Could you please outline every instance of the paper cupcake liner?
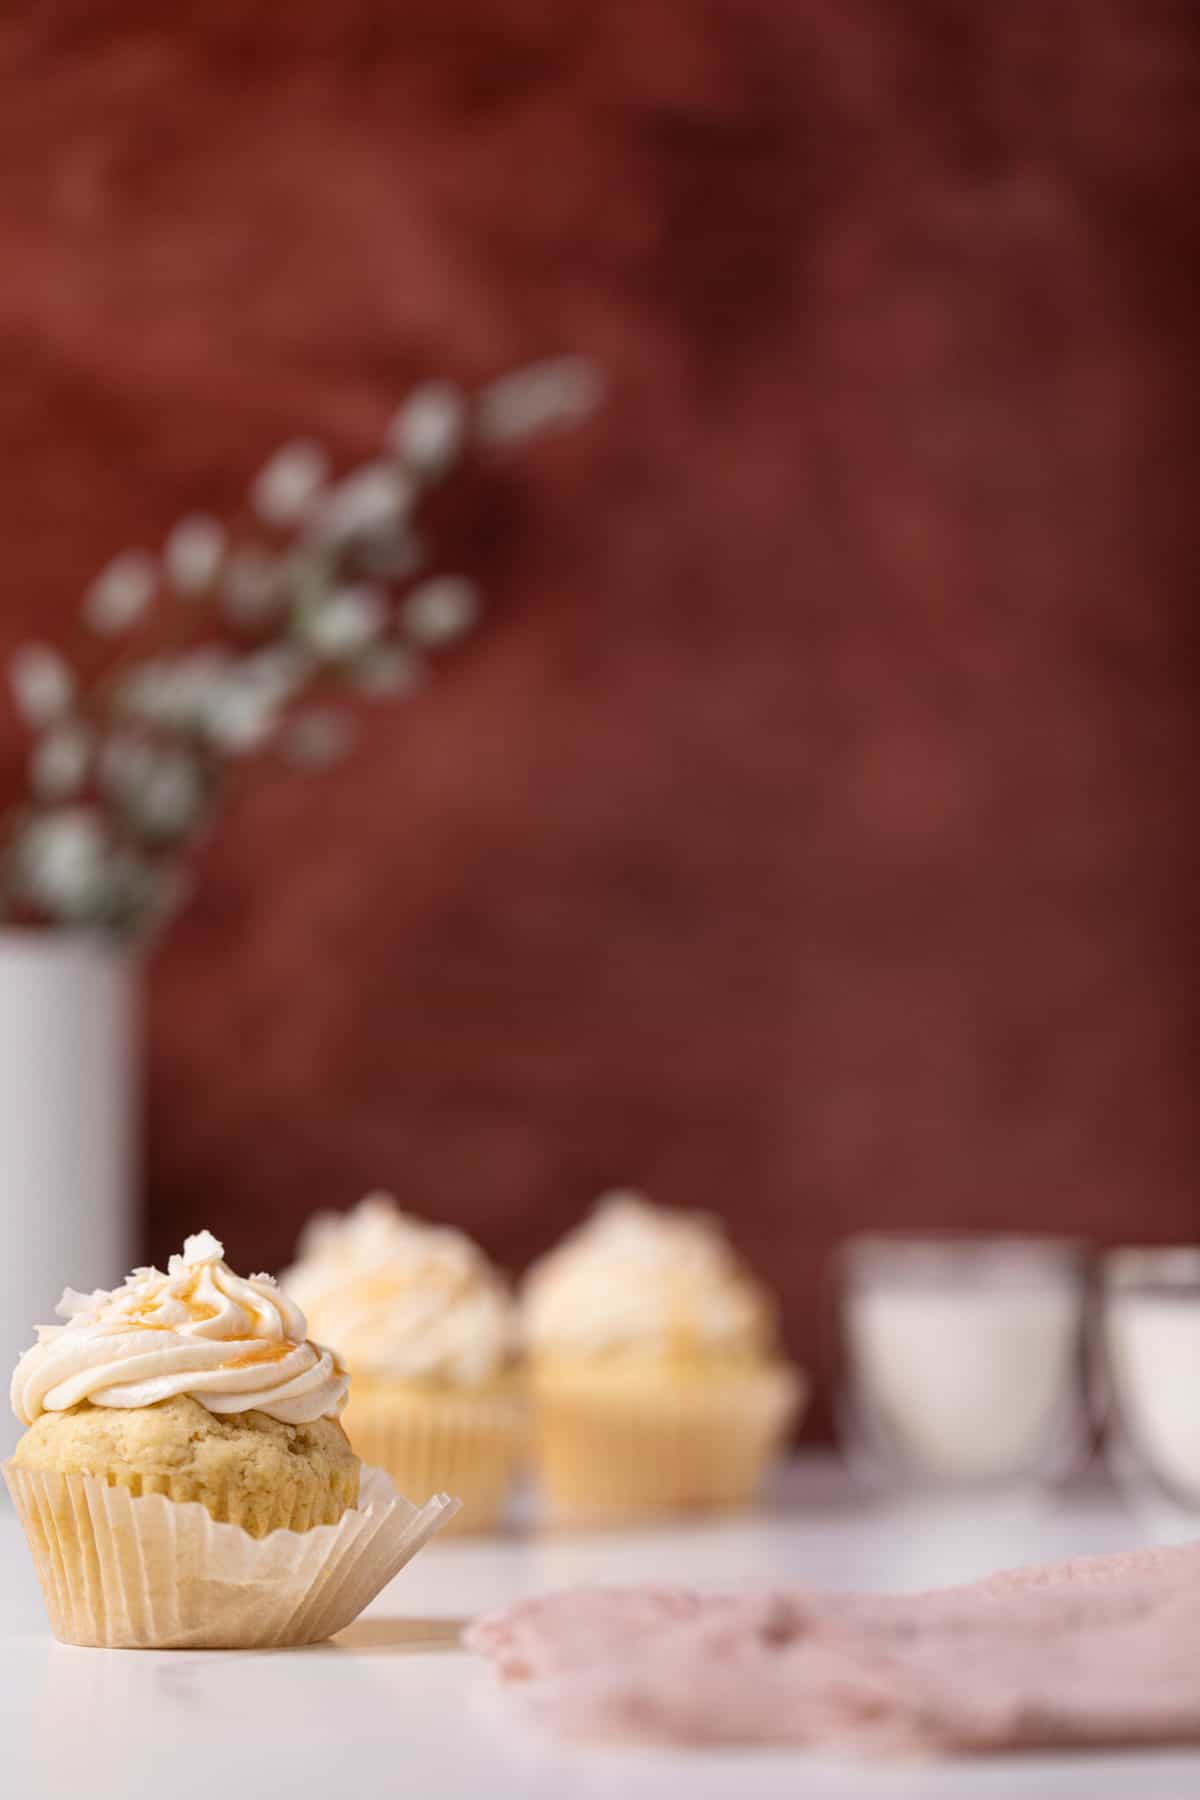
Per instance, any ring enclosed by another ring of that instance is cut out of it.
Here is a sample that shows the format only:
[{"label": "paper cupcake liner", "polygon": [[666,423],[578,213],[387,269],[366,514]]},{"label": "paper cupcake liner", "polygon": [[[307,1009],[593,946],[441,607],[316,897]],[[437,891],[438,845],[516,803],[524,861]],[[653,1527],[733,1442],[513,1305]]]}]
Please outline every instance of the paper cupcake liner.
[{"label": "paper cupcake liner", "polygon": [[807,1392],[807,1381],[797,1370],[781,1367],[691,1384],[649,1380],[637,1388],[632,1380],[543,1378],[535,1381],[537,1470],[549,1513],[559,1519],[604,1521],[737,1506],[751,1500],[783,1445]]},{"label": "paper cupcake liner", "polygon": [[235,1525],[215,1521],[203,1505],[153,1494],[137,1496],[98,1477],[24,1469],[10,1460],[2,1470],[25,1531],[53,1632],[64,1643],[105,1648],[251,1648],[291,1646],[321,1641],[347,1626],[457,1509],[457,1501],[441,1492],[418,1509],[400,1496],[382,1471],[363,1467],[358,1507],[346,1511],[338,1522],[299,1532],[283,1529],[257,1539]]},{"label": "paper cupcake liner", "polygon": [[360,1385],[343,1415],[343,1423],[356,1454],[387,1472],[401,1489],[408,1492],[453,1491],[463,1503],[450,1528],[454,1533],[493,1530],[501,1519],[514,1477],[529,1444],[527,1410],[520,1396],[512,1393],[469,1394],[394,1387],[363,1390]]}]

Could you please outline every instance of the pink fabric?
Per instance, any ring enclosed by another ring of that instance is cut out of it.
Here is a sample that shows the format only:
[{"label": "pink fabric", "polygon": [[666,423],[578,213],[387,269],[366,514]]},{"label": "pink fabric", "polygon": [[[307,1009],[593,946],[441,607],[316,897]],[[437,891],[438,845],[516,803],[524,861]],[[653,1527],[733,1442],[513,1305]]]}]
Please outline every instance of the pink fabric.
[{"label": "pink fabric", "polygon": [[469,1646],[492,1660],[528,1715],[559,1735],[595,1739],[638,1739],[686,1744],[765,1743],[846,1747],[873,1754],[979,1752],[1058,1745],[1200,1742],[1200,1544],[1001,1573],[970,1586],[913,1596],[868,1596],[781,1592],[734,1596],[673,1589],[578,1590],[536,1599],[475,1623],[466,1635]]}]

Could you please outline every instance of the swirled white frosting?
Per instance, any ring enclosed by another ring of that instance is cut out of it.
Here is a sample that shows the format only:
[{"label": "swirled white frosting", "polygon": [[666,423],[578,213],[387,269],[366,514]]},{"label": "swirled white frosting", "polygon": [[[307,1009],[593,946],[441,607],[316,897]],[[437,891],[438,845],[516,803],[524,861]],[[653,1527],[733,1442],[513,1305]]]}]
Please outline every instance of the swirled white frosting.
[{"label": "swirled white frosting", "polygon": [[18,1419],[29,1425],[43,1412],[61,1412],[82,1401],[113,1408],[140,1408],[187,1394],[217,1415],[257,1410],[283,1422],[297,1424],[340,1414],[350,1380],[338,1355],[308,1340],[304,1314],[268,1274],[240,1278],[223,1262],[223,1247],[207,1230],[186,1240],[182,1255],[171,1257],[166,1274],[154,1268],[138,1268],[119,1288],[83,1295],[67,1288],[57,1308],[66,1325],[38,1327],[38,1341],[22,1355],[12,1378],[11,1402]]},{"label": "swirled white frosting", "polygon": [[321,1335],[337,1341],[353,1373],[382,1379],[429,1380],[474,1388],[493,1379],[512,1355],[515,1335],[515,1310],[505,1282],[476,1245],[459,1230],[431,1225],[401,1212],[389,1195],[371,1194],[348,1214],[321,1214],[313,1219],[301,1237],[298,1262],[280,1277]]},{"label": "swirled white frosting", "polygon": [[594,1354],[625,1350],[654,1355],[702,1352],[741,1354],[761,1349],[769,1339],[773,1312],[766,1294],[740,1264],[718,1221],[704,1215],[657,1208],[632,1192],[603,1195],[591,1216],[530,1270],[522,1293],[522,1336],[534,1353]]}]

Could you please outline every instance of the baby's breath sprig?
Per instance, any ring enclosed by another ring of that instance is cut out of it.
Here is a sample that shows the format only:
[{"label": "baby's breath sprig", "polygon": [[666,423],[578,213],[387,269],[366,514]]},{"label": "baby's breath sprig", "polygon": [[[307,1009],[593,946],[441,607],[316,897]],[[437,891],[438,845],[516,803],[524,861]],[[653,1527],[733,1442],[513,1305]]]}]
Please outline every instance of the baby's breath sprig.
[{"label": "baby's breath sprig", "polygon": [[[378,456],[338,476],[321,444],[300,438],[277,450],[251,483],[245,524],[233,529],[205,513],[191,513],[173,526],[158,554],[137,547],[120,552],[89,585],[82,599],[78,657],[43,643],[23,645],[8,669],[17,708],[35,736],[28,760],[28,793],[0,833],[0,921],[107,932],[120,939],[146,937],[172,917],[188,893],[184,857],[218,807],[232,762],[273,745],[297,767],[322,767],[344,754],[353,738],[353,715],[335,702],[340,691],[399,698],[418,691],[434,663],[475,629],[484,601],[473,579],[433,568],[417,521],[424,497],[474,451],[485,452],[589,415],[599,399],[598,373],[584,360],[566,356],[506,375],[471,397],[450,381],[430,381],[412,392],[391,421]],[[111,647],[98,674],[80,675],[95,664],[98,639]]]}]

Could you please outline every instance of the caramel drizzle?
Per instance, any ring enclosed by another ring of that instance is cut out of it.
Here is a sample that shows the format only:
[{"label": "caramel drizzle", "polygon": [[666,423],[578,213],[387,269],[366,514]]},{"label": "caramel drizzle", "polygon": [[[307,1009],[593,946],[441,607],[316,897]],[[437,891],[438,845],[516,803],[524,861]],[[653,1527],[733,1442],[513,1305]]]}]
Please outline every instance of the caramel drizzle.
[{"label": "caramel drizzle", "polygon": [[[219,1365],[222,1369],[233,1370],[276,1364],[283,1361],[301,1346],[290,1340],[264,1340],[242,1355]],[[121,1330],[132,1329],[150,1332],[174,1333],[175,1327],[133,1317],[122,1321],[114,1329]]]},{"label": "caramel drizzle", "polygon": [[266,1341],[245,1354],[222,1365],[226,1369],[232,1370],[282,1362],[300,1346],[289,1340],[285,1340],[281,1342]]},{"label": "caramel drizzle", "polygon": [[[166,1331],[175,1331],[178,1327],[154,1319],[151,1315],[160,1308],[156,1306],[132,1310],[117,1321],[124,1328]],[[189,1308],[191,1324],[205,1322],[218,1316],[218,1308],[201,1304],[191,1304]]]},{"label": "caramel drizzle", "polygon": [[[265,1340],[244,1354],[221,1365],[225,1369],[233,1370],[274,1364],[283,1361],[301,1346],[289,1340]],[[162,1300],[133,1309],[113,1324],[115,1328],[172,1333],[179,1328],[151,1316],[161,1308]],[[202,1323],[218,1317],[219,1308],[195,1300],[196,1286],[194,1281],[183,1293],[173,1296],[189,1309],[189,1323]]]}]

